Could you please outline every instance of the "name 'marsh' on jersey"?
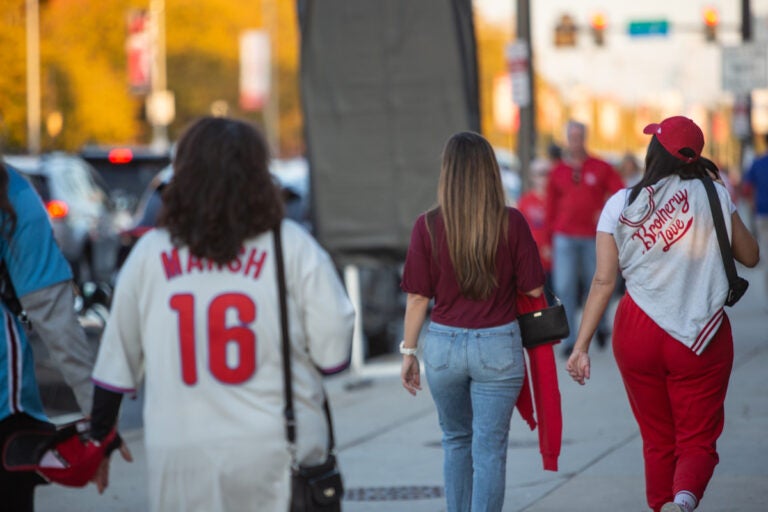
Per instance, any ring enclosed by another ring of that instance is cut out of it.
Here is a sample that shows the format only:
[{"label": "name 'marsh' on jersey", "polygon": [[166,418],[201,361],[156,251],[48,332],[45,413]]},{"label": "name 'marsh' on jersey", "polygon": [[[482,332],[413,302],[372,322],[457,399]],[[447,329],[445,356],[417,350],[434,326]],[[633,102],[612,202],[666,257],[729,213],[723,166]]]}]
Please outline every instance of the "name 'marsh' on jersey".
[{"label": "name 'marsh' on jersey", "polygon": [[182,257],[177,248],[160,253],[160,258],[167,281],[177,277],[195,272],[201,273],[215,270],[227,270],[233,273],[241,273],[245,276],[251,276],[254,280],[259,278],[261,271],[266,260],[267,253],[257,248],[252,248],[246,253],[244,246],[240,251],[237,258],[225,264],[219,264],[205,258],[199,258],[186,251],[182,253],[186,260],[182,262]]}]

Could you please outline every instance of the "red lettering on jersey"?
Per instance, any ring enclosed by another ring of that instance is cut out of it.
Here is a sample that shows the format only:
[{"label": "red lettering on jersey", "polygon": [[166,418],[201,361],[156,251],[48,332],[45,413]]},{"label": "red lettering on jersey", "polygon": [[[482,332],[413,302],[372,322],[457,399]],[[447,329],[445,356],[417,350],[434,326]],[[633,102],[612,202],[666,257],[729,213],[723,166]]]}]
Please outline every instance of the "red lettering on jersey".
[{"label": "red lettering on jersey", "polygon": [[266,258],[266,252],[261,252],[260,256],[256,260],[256,255],[258,254],[259,250],[255,248],[251,249],[246,266],[244,271],[244,275],[247,276],[250,274],[252,268],[255,268],[255,272],[253,276],[254,280],[258,278]]},{"label": "red lettering on jersey", "polygon": [[167,281],[181,274],[182,270],[181,264],[177,248],[173,248],[170,252],[162,252],[161,255],[162,263]]},{"label": "red lettering on jersey", "polygon": [[186,272],[191,274],[191,271],[195,269],[201,272],[204,270],[203,261],[190,253],[188,259]]},{"label": "red lettering on jersey", "polygon": [[[228,384],[240,384],[251,378],[256,368],[256,335],[249,325],[256,320],[256,306],[247,295],[235,293],[227,293],[215,297],[209,306],[208,319],[209,367],[212,375],[222,382]],[[230,366],[227,361],[227,350],[229,346],[233,346],[237,352],[236,365]],[[226,326],[227,312],[230,308],[236,313],[238,325]]]},{"label": "red lettering on jersey", "polygon": [[178,294],[172,296],[169,301],[170,307],[178,313],[179,351],[180,349],[182,381],[187,385],[190,386],[197,384],[196,351],[194,311],[194,297],[190,294]]}]

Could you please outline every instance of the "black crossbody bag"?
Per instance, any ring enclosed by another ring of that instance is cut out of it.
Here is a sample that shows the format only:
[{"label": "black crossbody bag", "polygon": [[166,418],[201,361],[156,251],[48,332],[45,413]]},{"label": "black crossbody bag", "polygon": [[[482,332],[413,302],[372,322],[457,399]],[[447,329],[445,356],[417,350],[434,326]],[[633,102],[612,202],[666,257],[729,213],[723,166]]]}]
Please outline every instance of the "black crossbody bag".
[{"label": "black crossbody bag", "polygon": [[290,512],[339,512],[344,491],[342,479],[335,456],[335,443],[330,409],[326,397],[323,404],[329,431],[328,454],[326,461],[319,465],[309,466],[299,464],[297,459],[296,440],[296,419],[293,403],[290,338],[288,324],[287,295],[280,225],[273,230],[277,272],[281,323],[285,405],[284,412],[286,432],[291,460],[291,497]]},{"label": "black crossbody bag", "polygon": [[713,183],[709,177],[704,177],[699,179],[701,180],[706,190],[713,218],[716,233],[726,274],[729,282],[729,291],[724,305],[731,306],[737,303],[746,291],[749,285],[748,281],[738,275],[736,269],[732,252],[732,248],[729,240],[718,196]]},{"label": "black crossbody bag", "polygon": [[518,323],[521,333],[522,343],[524,348],[533,348],[539,345],[557,342],[565,338],[569,335],[570,331],[565,309],[560,300],[554,293],[555,304],[539,310],[521,314],[517,318]]}]

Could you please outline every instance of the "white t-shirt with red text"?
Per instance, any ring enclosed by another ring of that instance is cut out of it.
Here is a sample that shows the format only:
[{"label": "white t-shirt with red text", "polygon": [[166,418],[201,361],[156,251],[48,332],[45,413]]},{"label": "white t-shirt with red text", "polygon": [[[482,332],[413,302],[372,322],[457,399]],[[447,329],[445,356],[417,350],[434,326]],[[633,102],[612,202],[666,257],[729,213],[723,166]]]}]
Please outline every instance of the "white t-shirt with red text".
[{"label": "white t-shirt with red text", "polygon": [[[670,176],[642,190],[632,204],[627,205],[630,189],[623,189],[614,194],[605,205],[596,230],[612,234],[617,244],[620,270],[625,280],[628,293],[643,311],[671,336],[686,345],[697,354],[701,354],[721,325],[724,312],[723,308],[729,289],[706,190],[699,179],[683,180],[676,176]],[[736,209],[725,187],[715,184],[729,237],[731,236],[731,213]]]}]

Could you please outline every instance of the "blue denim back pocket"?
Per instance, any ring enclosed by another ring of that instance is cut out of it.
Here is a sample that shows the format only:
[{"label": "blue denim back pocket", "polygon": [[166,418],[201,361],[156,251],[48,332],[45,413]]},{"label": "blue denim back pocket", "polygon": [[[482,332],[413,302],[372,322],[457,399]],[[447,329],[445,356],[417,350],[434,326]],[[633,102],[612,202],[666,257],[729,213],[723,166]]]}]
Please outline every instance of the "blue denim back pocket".
[{"label": "blue denim back pocket", "polygon": [[[521,359],[522,352],[519,335],[516,337],[510,332],[496,332],[492,333],[485,333],[477,336],[473,341],[477,343],[477,349],[481,365],[486,369],[498,371],[504,371],[509,369],[514,366],[517,361]],[[517,343],[514,341],[517,337]]]},{"label": "blue denim back pocket", "polygon": [[454,336],[452,332],[445,330],[435,329],[430,326],[425,337],[425,345],[423,353],[423,359],[425,364],[434,370],[442,370],[449,366],[452,343]]}]

